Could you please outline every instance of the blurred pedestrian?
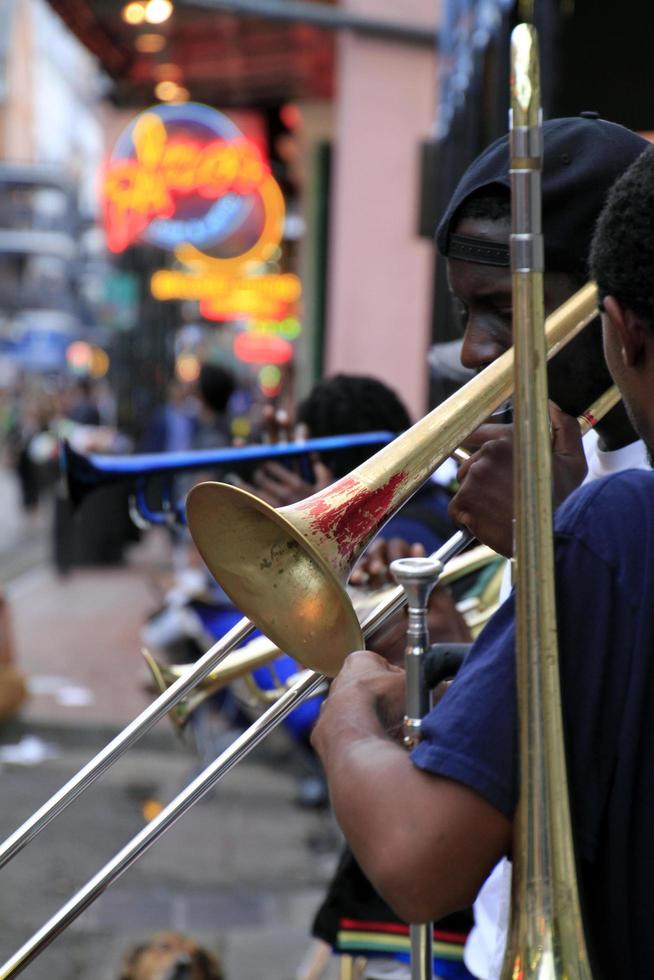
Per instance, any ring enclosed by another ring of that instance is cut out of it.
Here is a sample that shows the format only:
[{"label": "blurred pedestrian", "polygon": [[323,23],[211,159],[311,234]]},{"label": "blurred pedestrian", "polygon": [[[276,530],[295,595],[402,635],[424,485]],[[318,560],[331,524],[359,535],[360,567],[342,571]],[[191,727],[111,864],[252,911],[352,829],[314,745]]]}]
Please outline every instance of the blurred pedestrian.
[{"label": "blurred pedestrian", "polygon": [[177,452],[188,451],[193,447],[199,426],[199,408],[196,400],[192,398],[188,386],[177,380],[172,380],[167,387],[167,396],[165,404],[156,410],[146,428],[141,444],[141,451],[146,452]]},{"label": "blurred pedestrian", "polygon": [[75,423],[83,425],[99,426],[101,422],[100,414],[91,378],[84,377],[75,382],[70,403],[67,412],[67,417]]},{"label": "blurred pedestrian", "polygon": [[201,406],[199,424],[194,440],[194,448],[212,448],[230,444],[231,436],[227,411],[230,400],[236,389],[236,382],[232,372],[220,365],[212,362],[205,362],[200,369],[197,388]]}]

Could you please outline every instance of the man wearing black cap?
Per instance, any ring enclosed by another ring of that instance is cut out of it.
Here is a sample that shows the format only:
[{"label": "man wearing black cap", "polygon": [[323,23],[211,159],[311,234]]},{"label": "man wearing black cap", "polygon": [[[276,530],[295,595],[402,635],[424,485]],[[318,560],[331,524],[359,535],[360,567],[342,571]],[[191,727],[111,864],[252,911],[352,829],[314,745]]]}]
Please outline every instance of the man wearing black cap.
[{"label": "man wearing black cap", "polygon": [[[462,362],[468,367],[480,370],[511,346],[511,281],[508,246],[510,214],[507,138],[496,141],[471,166],[459,184],[437,230],[438,247],[447,258],[450,289],[464,308],[465,322]],[[594,226],[613,180],[649,145],[644,139],[620,126],[602,120],[593,112],[577,118],[555,120],[544,123],[543,224],[546,258],[545,303],[548,314],[588,279],[587,258]],[[610,385],[610,376],[604,360],[599,331],[593,323],[551,362],[549,374],[550,397],[565,414],[552,407],[552,424],[558,430],[552,468],[556,503],[562,501],[585,477],[587,481],[626,469],[647,467],[645,447],[633,431],[622,405],[615,408],[585,440],[586,462],[582,454],[576,418]],[[483,426],[471,441],[482,447],[459,471],[461,487],[450,506],[451,517],[507,557],[512,552],[512,426]],[[505,942],[511,868],[505,860],[490,876],[474,908],[477,925],[468,940],[465,960],[475,976],[484,979],[493,976]],[[509,593],[508,582],[501,597]]]},{"label": "man wearing black cap", "polygon": [[[461,358],[465,366],[479,371],[511,346],[511,281],[508,244],[510,217],[508,140],[504,138],[495,142],[471,165],[458,186],[436,232],[439,249],[447,258],[450,287],[464,314],[465,330]],[[545,255],[545,308],[549,314],[588,279],[587,259],[593,228],[612,183],[648,145],[644,139],[620,126],[601,120],[592,112],[581,117],[548,121],[543,126],[544,162],[542,182]],[[558,503],[583,479],[585,469],[574,419],[611,385],[598,330],[594,323],[579,335],[550,363],[549,396],[570,420],[557,413],[553,423],[561,429],[558,453],[553,458],[554,493]],[[504,554],[511,555],[511,508],[512,492],[510,427],[483,427],[473,441],[485,447],[460,470],[461,489],[451,504],[451,515],[483,541]],[[626,417],[622,404],[604,418],[588,441],[593,449],[589,464],[593,477],[627,467],[644,465],[644,453]]]},{"label": "man wearing black cap", "polygon": [[[512,344],[512,301],[509,256],[510,210],[508,137],[500,138],[485,150],[469,167],[456,189],[436,232],[437,246],[446,257],[451,291],[462,313],[465,330],[461,355],[464,366],[479,371],[501,355]],[[584,113],[579,117],[546,121],[543,127],[544,159],[542,182],[545,259],[545,310],[548,315],[588,280],[587,258],[593,229],[612,183],[648,145],[646,140],[621,126],[600,119],[596,113]],[[593,479],[621,469],[646,466],[645,451],[620,404],[611,411],[584,440],[585,459],[575,419],[610,386],[610,376],[604,360],[598,326],[590,324],[549,363],[549,393],[553,403],[553,422],[559,436],[552,463],[555,500],[560,503],[584,478]],[[461,488],[449,506],[452,518],[501,554],[512,554],[512,426],[486,425],[470,438],[470,446],[483,447],[458,471]],[[387,549],[384,544],[372,547],[354,574],[375,572],[376,581],[383,579]],[[392,557],[398,557],[403,548],[394,547]]]},{"label": "man wearing black cap", "polygon": [[[556,524],[557,593],[564,718],[569,739],[569,774],[573,823],[579,851],[581,883],[596,976],[649,978],[654,957],[654,842],[650,831],[654,812],[654,673],[650,667],[654,639],[653,584],[654,550],[654,475],[631,471],[598,481],[575,492],[558,512]],[[404,674],[369,651],[351,655],[334,684],[313,736],[325,765],[337,816],[364,870],[401,916],[411,922],[435,918],[472,900],[497,859],[511,850],[513,812],[517,795],[513,607],[509,599],[484,631],[450,690],[425,720],[425,738],[410,760],[389,734],[395,731],[404,706]],[[632,419],[652,452],[654,448],[654,235],[654,151],[649,151],[617,186],[597,235],[603,245],[619,228],[619,244],[610,249],[596,247],[594,264],[605,298],[604,342],[612,375],[622,389]],[[491,342],[501,331],[494,311],[470,311],[478,322],[488,323]],[[504,244],[490,234],[471,235],[458,223],[454,234]],[[638,268],[638,287],[629,292],[629,269]],[[621,258],[624,268],[618,277],[610,275]]]}]

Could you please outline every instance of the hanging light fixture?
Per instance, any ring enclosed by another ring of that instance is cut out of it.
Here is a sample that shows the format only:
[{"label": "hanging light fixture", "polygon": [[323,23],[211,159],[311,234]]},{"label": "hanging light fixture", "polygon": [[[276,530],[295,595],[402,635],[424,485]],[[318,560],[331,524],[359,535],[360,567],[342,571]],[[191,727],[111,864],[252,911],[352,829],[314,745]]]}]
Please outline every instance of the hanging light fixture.
[{"label": "hanging light fixture", "polygon": [[137,50],[142,53],[149,54],[158,53],[165,47],[166,39],[162,34],[152,33],[141,33],[135,39],[134,44]]},{"label": "hanging light fixture", "polygon": [[127,23],[133,26],[137,26],[143,23],[146,18],[145,4],[139,0],[133,0],[133,2],[129,2],[123,6],[121,13],[122,19]]},{"label": "hanging light fixture", "polygon": [[173,11],[173,5],[171,0],[148,0],[145,4],[144,16],[147,23],[152,25],[161,24],[169,19]]}]

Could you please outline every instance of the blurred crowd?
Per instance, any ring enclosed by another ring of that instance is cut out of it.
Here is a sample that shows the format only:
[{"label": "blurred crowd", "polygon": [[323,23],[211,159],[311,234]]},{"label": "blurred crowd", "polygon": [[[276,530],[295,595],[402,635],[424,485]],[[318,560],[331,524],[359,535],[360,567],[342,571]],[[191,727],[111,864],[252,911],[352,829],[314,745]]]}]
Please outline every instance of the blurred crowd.
[{"label": "blurred crowd", "polygon": [[43,499],[55,484],[58,477],[58,452],[60,440],[71,437],[74,431],[80,427],[94,429],[94,447],[115,451],[117,441],[128,448],[129,441],[118,435],[115,424],[117,406],[107,383],[93,383],[87,378],[66,382],[46,382],[41,377],[27,376],[0,390],[0,445],[2,449],[2,463],[14,474],[20,489],[20,499],[23,510],[28,514],[35,513]]}]

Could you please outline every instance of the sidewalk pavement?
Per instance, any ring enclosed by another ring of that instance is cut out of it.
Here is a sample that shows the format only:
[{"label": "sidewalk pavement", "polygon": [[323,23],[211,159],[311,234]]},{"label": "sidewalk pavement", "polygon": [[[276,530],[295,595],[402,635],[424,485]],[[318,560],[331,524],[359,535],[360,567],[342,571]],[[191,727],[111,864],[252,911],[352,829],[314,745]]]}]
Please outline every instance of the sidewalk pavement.
[{"label": "sidewalk pavement", "polygon": [[[287,741],[278,733],[239,765],[37,959],[24,973],[33,980],[117,980],[122,952],[158,929],[176,929],[195,936],[224,959],[227,980],[292,980],[309,942],[310,923],[337,858],[338,834],[329,812],[301,810],[294,803],[297,774]],[[165,543],[155,534],[135,549],[124,567],[78,569],[61,579],[43,560],[5,585],[12,612],[17,663],[27,675],[31,695],[18,719],[0,729],[0,775],[3,790],[0,811],[0,839],[4,839],[148,703],[140,652],[139,630],[146,616],[158,606],[154,581],[165,566]],[[181,744],[165,719],[50,825],[0,873],[0,964],[145,824],[145,813],[170,801],[193,776],[197,760],[193,751]],[[6,514],[0,521],[0,537],[5,534],[0,561],[12,560]],[[7,761],[6,750],[18,745],[18,761]],[[324,980],[338,974],[335,961]]]},{"label": "sidewalk pavement", "polygon": [[36,564],[47,560],[50,546],[49,535],[51,502],[48,498],[35,514],[29,516],[22,510],[18,483],[13,473],[0,463],[0,587]]},{"label": "sidewalk pavement", "polygon": [[16,654],[21,669],[27,674],[30,698],[23,712],[24,721],[63,725],[122,726],[143,710],[151,699],[144,686],[148,675],[140,651],[140,629],[146,618],[157,606],[157,596],[151,583],[151,569],[137,564],[116,567],[76,569],[67,577],[60,577],[47,565],[39,564],[8,585],[6,590],[13,620]]}]

